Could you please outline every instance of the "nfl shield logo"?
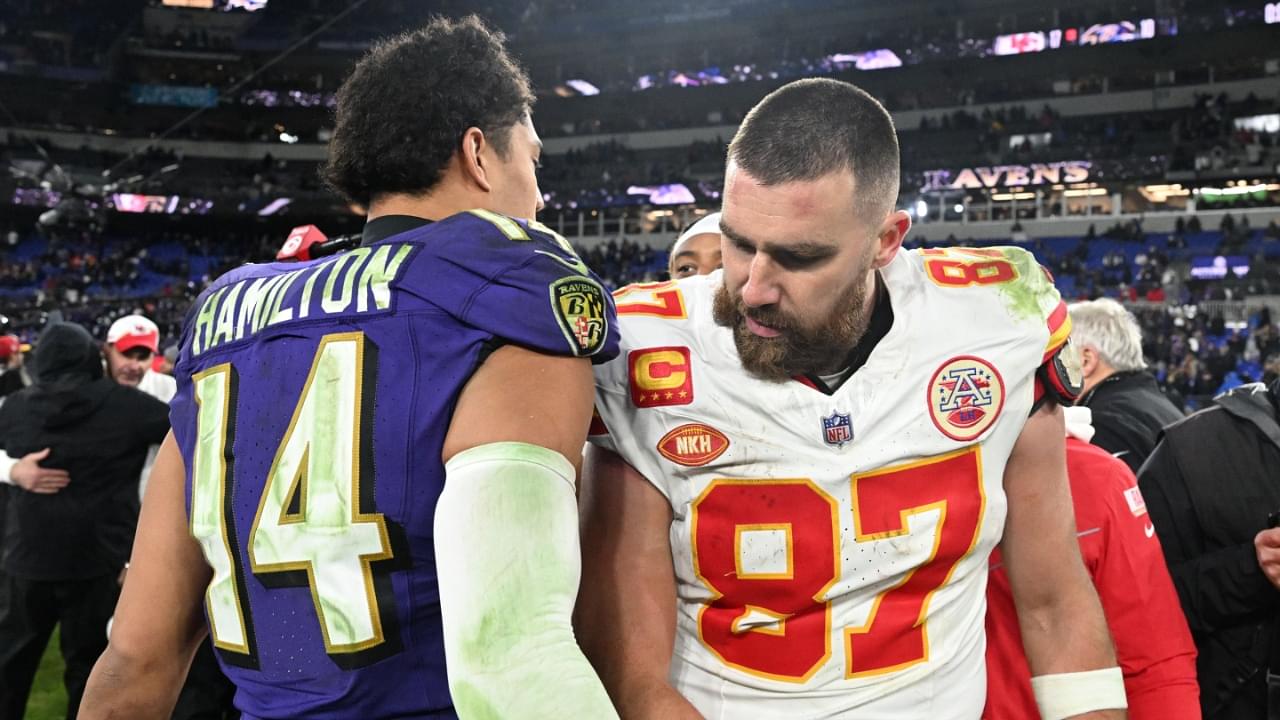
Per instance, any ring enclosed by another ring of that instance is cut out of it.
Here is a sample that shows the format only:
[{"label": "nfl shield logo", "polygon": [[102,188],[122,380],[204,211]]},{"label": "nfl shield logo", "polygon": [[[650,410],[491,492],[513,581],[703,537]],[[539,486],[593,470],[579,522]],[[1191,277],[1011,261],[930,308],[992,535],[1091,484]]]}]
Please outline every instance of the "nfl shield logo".
[{"label": "nfl shield logo", "polygon": [[849,414],[842,414],[835,410],[831,416],[822,418],[825,444],[839,448],[845,444],[852,441],[853,437],[851,418]]}]

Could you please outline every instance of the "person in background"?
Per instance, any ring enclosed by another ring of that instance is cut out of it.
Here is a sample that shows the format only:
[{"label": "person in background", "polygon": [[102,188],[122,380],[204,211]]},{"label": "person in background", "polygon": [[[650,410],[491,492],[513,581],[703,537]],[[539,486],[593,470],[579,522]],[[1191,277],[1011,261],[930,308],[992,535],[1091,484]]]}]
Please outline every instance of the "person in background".
[{"label": "person in background", "polygon": [[69,717],[75,717],[92,666],[108,642],[104,631],[119,593],[119,579],[129,557],[138,515],[137,479],[149,446],[159,442],[168,430],[168,406],[133,387],[123,386],[104,376],[101,351],[86,330],[72,323],[57,323],[44,330],[33,358],[34,384],[8,397],[0,409],[0,447],[13,457],[39,453],[45,463],[64,472],[63,478],[40,477],[33,483],[0,486],[7,496],[0,557],[0,717],[22,718],[33,677],[54,627],[60,625]]},{"label": "person in background", "polygon": [[[1093,434],[1088,407],[1065,408],[1067,468],[1081,554],[1099,595],[1123,673],[1130,720],[1200,720],[1195,661],[1196,650],[1134,476],[1125,464],[1089,442]],[[1038,717],[1008,578],[999,550],[992,553],[987,598],[987,703],[984,720],[1023,720]]]},{"label": "person in background", "polygon": [[160,362],[158,368],[152,368],[160,373],[171,376],[173,375],[173,368],[178,358],[180,348],[176,343],[166,348],[160,356]]},{"label": "person in background", "polygon": [[24,347],[17,335],[7,334],[0,337],[0,361],[3,365],[3,371],[0,375],[0,398],[3,398],[31,384],[31,379],[23,367]]},{"label": "person in background", "polygon": [[1105,298],[1071,304],[1069,308],[1073,330],[1072,340],[1081,349],[1084,391],[1075,404],[1091,408],[1095,433],[1092,443],[1123,460],[1135,474],[1155,445],[1162,428],[1183,418],[1183,414],[1161,391],[1143,359],[1141,330],[1134,316],[1118,302]]},{"label": "person in background", "polygon": [[1137,475],[1140,487],[1199,653],[1197,664],[1203,714],[1207,720],[1255,720],[1268,717],[1266,675],[1280,672],[1272,661],[1280,600],[1274,581],[1279,532],[1267,531],[1269,513],[1280,509],[1280,379],[1269,385],[1254,382],[1215,398],[1212,405],[1165,429],[1161,439]]},{"label": "person in background", "polygon": [[111,378],[120,384],[134,387],[166,403],[170,401],[176,392],[176,382],[172,376],[152,370],[153,359],[158,355],[159,339],[159,327],[145,316],[135,314],[119,318],[110,326],[103,352]]},{"label": "person in background", "polygon": [[668,262],[668,273],[672,280],[698,275],[705,275],[721,267],[721,236],[719,226],[721,213],[713,212],[700,219],[685,230],[672,245]]}]

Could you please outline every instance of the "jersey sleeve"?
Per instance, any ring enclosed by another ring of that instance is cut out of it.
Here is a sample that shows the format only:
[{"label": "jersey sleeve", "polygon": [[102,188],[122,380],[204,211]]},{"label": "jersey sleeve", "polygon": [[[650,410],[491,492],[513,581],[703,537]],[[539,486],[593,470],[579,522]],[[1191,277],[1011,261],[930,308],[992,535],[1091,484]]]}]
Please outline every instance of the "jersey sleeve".
[{"label": "jersey sleeve", "polygon": [[563,238],[536,222],[520,221],[482,210],[473,210],[437,223],[412,267],[414,291],[459,320],[501,340],[549,354],[592,358],[595,363],[615,357],[618,351],[617,319],[613,300],[602,284]]},{"label": "jersey sleeve", "polygon": [[618,357],[608,362],[598,364],[594,366],[595,392],[595,411],[588,434],[588,442],[598,447],[618,454],[663,495],[669,499],[671,495],[668,487],[669,475],[661,471],[651,446],[645,439],[651,435],[652,423],[661,422],[655,408],[638,408],[632,398],[632,377],[635,360],[646,353],[642,323],[631,317],[622,334]]},{"label": "jersey sleeve", "polygon": [[1105,504],[1105,543],[1093,576],[1114,641],[1125,679],[1130,717],[1139,720],[1199,718],[1199,710],[1195,647],[1165,562],[1162,550],[1132,473],[1121,461],[1103,456],[1090,470],[1108,476],[1096,485],[1093,502]]},{"label": "jersey sleeve", "polygon": [[588,433],[588,442],[604,449],[616,452],[617,449],[612,437],[610,431],[601,414],[598,405],[594,410]]},{"label": "jersey sleeve", "polygon": [[1048,270],[1041,266],[1032,253],[1020,248],[1006,247],[997,249],[1017,270],[1018,278],[1012,284],[1015,288],[1011,293],[1016,304],[1038,314],[1048,333],[1040,365],[1036,373],[1035,386],[1035,400],[1037,404],[1046,399],[1070,406],[1082,391],[1083,376],[1078,350],[1069,342],[1071,323],[1067,305],[1062,299]]}]

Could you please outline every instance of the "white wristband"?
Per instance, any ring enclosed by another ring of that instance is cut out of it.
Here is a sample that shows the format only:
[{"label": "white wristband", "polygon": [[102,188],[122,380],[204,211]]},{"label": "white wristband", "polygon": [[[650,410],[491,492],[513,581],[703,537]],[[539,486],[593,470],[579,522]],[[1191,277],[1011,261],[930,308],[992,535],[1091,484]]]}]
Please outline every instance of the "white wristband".
[{"label": "white wristband", "polygon": [[1031,684],[1043,720],[1061,720],[1092,711],[1111,709],[1126,709],[1127,705],[1122,671],[1118,666],[1090,671],[1054,674],[1031,677]]}]

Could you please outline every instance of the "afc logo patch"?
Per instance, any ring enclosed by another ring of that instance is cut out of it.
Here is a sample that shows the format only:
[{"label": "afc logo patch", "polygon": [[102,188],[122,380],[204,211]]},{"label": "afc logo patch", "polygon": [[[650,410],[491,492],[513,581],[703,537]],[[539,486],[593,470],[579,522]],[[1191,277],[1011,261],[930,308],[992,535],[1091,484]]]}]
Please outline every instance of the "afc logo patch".
[{"label": "afc logo patch", "polygon": [[629,382],[632,403],[638,408],[646,408],[664,406],[689,405],[693,400],[693,388],[690,350],[685,347],[672,346],[635,350],[628,353]]},{"label": "afc logo patch", "polygon": [[970,441],[978,437],[995,423],[1003,406],[1005,392],[1002,378],[993,365],[975,356],[957,356],[943,363],[935,372],[928,385],[927,400],[930,417],[937,428],[947,437],[960,442]]},{"label": "afc logo patch", "polygon": [[592,280],[580,277],[564,277],[553,282],[550,287],[553,312],[574,354],[580,356],[593,355],[601,349],[607,336],[607,322],[605,294],[601,286]]}]

